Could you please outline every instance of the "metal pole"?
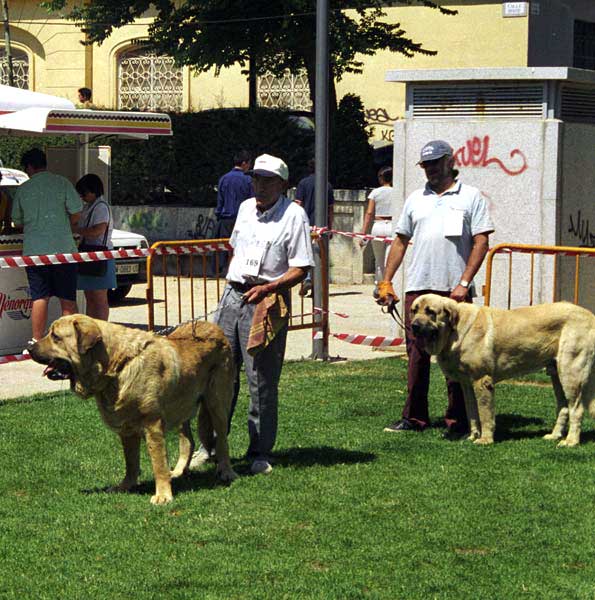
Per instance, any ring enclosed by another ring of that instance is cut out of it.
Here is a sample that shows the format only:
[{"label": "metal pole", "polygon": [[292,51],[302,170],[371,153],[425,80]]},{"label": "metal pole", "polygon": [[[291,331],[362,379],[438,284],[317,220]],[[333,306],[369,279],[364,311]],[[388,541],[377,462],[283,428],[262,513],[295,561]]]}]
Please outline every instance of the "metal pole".
[{"label": "metal pole", "polygon": [[2,0],[2,7],[3,15],[2,15],[4,26],[5,48],[5,55],[9,86],[14,86],[14,79],[11,47],[10,30],[9,23],[8,0]]},{"label": "metal pole", "polygon": [[[328,112],[329,82],[329,48],[328,39],[329,9],[328,0],[317,0],[316,25],[316,69],[315,92],[315,121],[316,125],[315,136],[315,224],[320,227],[326,227],[328,223]],[[313,279],[314,305],[318,307],[328,306],[328,252],[323,251],[315,255],[316,264]],[[313,339],[312,358],[328,360],[328,315],[324,313],[317,313],[316,320],[318,324],[316,331],[322,331],[322,339]],[[324,250],[328,250],[328,237],[324,235],[320,243],[324,245]]]}]

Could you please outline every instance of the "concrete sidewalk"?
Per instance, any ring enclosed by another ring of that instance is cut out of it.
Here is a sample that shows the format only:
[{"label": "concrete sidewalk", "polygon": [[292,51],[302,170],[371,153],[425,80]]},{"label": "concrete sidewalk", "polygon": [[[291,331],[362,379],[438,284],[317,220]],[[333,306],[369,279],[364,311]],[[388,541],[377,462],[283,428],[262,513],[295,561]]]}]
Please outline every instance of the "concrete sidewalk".
[{"label": "concrete sidewalk", "polygon": [[[330,310],[347,314],[349,318],[342,318],[336,315],[330,314],[330,332],[335,333],[343,333],[392,337],[396,336],[396,325],[389,315],[384,315],[372,298],[373,285],[331,285],[330,294]],[[23,362],[0,365],[0,400],[59,390],[67,390],[69,386],[68,382],[53,382],[42,376],[43,366],[28,360]],[[147,326],[148,314],[145,296],[145,284],[136,284],[128,296],[118,307],[112,307],[110,314],[110,321],[127,325]],[[393,356],[404,351],[404,345],[388,350],[376,350],[368,346],[354,345],[339,340],[331,336],[329,342],[329,356],[334,359],[357,360]],[[312,350],[311,330],[302,330],[289,332],[286,355],[286,360],[299,360],[308,358]]]}]

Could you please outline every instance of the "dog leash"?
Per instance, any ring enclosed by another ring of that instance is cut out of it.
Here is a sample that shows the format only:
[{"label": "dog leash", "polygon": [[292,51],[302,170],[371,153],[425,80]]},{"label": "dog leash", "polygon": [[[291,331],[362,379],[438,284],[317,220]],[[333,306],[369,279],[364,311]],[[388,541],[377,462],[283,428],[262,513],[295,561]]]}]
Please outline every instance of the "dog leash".
[{"label": "dog leash", "polygon": [[381,306],[381,312],[384,314],[389,314],[396,323],[404,330],[406,330],[405,324],[397,308],[397,300],[393,300],[387,305]]}]

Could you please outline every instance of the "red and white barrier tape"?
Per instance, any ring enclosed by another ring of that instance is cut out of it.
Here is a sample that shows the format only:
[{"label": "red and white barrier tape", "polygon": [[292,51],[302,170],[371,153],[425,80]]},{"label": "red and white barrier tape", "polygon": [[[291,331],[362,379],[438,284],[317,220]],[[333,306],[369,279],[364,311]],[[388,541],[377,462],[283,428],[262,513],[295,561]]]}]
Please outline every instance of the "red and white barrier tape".
[{"label": "red and white barrier tape", "polygon": [[314,313],[322,313],[327,312],[327,314],[332,314],[342,318],[349,318],[349,314],[341,313],[333,311],[324,311],[322,308],[316,307],[313,308]]},{"label": "red and white barrier tape", "polygon": [[314,232],[320,235],[330,234],[334,234],[361,240],[372,241],[372,240],[385,242],[383,243],[387,244],[391,244],[395,238],[384,236],[374,236],[367,234],[358,233],[350,232],[346,232],[330,229],[323,227],[312,226],[311,229]]},{"label": "red and white barrier tape", "polygon": [[[362,345],[376,347],[395,347],[403,344],[405,340],[402,338],[390,338],[382,336],[369,336],[354,334],[338,333],[330,333],[330,335],[342,341],[355,345]],[[322,332],[318,331],[313,334],[313,339],[322,339]]]},{"label": "red and white barrier tape", "polygon": [[232,246],[223,242],[199,245],[185,245],[162,247],[155,249],[131,249],[109,250],[97,252],[73,253],[46,255],[18,256],[10,256],[0,257],[0,269],[11,268],[20,268],[30,266],[38,266],[73,263],[89,262],[112,259],[136,257],[145,257],[151,254],[166,255],[205,254],[219,250],[229,250]]},{"label": "red and white barrier tape", "polygon": [[12,355],[0,356],[0,365],[5,364],[17,362],[22,362],[22,361],[31,359],[30,355],[20,354],[16,355]]}]

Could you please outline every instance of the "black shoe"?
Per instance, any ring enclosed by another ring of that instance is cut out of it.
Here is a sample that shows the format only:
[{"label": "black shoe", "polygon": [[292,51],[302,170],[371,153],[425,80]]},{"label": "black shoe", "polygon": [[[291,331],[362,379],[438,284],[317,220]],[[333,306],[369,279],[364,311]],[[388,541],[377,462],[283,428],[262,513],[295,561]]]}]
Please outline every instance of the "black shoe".
[{"label": "black shoe", "polygon": [[390,432],[413,431],[421,431],[422,429],[421,427],[413,423],[407,419],[402,419],[395,422],[390,425],[386,426],[383,430],[385,432]]}]

